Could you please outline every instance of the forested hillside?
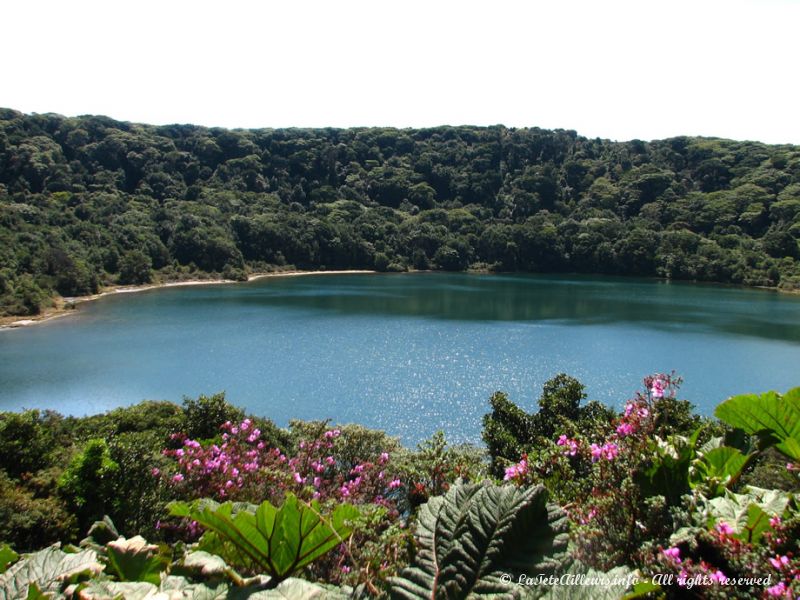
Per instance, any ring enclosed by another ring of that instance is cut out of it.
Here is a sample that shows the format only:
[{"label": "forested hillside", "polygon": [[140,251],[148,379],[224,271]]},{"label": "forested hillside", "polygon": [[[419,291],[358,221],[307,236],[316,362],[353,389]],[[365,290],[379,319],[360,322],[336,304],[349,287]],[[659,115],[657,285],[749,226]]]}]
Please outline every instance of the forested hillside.
[{"label": "forested hillside", "polygon": [[242,279],[249,272],[289,266],[308,269],[371,268],[379,270],[486,268],[507,271],[608,273],[778,286],[789,289],[800,287],[800,147],[683,137],[654,142],[589,140],[571,131],[490,127],[440,127],[420,130],[379,128],[339,129],[230,130],[181,125],[159,127],[119,122],[103,117],[67,118],[51,114],[29,116],[0,108],[0,314],[36,314],[57,294],[72,296],[96,292],[101,285],[176,279],[207,273]]}]

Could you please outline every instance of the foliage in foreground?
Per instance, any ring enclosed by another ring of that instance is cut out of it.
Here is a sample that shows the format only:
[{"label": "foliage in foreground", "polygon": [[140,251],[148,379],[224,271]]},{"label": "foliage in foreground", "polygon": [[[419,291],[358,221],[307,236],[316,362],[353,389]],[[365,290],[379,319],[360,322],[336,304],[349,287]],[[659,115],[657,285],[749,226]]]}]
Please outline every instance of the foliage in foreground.
[{"label": "foliage in foreground", "polygon": [[435,598],[457,599],[498,594],[511,594],[516,591],[518,578],[531,573],[552,574],[566,564],[567,528],[566,515],[558,506],[547,503],[547,491],[541,486],[522,489],[506,486],[474,485],[457,485],[443,496],[433,498],[420,508],[416,529],[417,549],[414,562],[392,581],[392,597],[410,600]]},{"label": "foliage in foreground", "polygon": [[[52,413],[0,414],[0,444],[20,459],[3,467],[0,512],[10,519],[0,523],[0,537],[15,547],[0,546],[0,583],[5,597],[35,597],[40,593],[87,598],[150,597],[160,592],[171,597],[447,597],[616,597],[647,592],[656,597],[744,598],[795,597],[800,591],[800,520],[796,458],[799,389],[730,398],[716,409],[720,421],[695,416],[689,403],[678,399],[680,378],[658,373],[645,379],[643,391],[627,402],[621,412],[589,402],[580,383],[562,374],[546,384],[537,411],[530,413],[496,393],[483,426],[489,456],[474,448],[449,447],[440,433],[414,451],[401,448],[396,440],[360,427],[294,422],[288,431],[237,411],[219,396],[186,402],[184,408],[154,403],[84,419],[64,419]],[[54,540],[75,541],[73,530],[108,512],[120,517],[119,531],[109,519],[96,523],[81,546],[53,547],[19,558],[17,552],[41,547]],[[49,506],[72,517],[70,529],[41,529]],[[575,588],[536,579],[546,575],[595,578],[593,586]],[[120,476],[120,465],[144,477],[132,482]],[[136,439],[164,449],[144,452]],[[13,515],[26,506],[39,506],[38,512]],[[56,442],[70,450],[62,455],[51,450]],[[12,434],[32,441],[28,446],[13,442]]]}]

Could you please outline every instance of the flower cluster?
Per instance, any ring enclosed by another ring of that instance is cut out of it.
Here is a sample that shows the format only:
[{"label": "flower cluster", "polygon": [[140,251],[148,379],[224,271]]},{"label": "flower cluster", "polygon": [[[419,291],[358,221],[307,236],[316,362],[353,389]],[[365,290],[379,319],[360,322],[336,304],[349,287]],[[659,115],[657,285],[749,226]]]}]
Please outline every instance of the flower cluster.
[{"label": "flower cluster", "polygon": [[602,458],[603,459],[610,461],[614,460],[619,454],[619,448],[617,444],[612,442],[606,442],[601,446],[592,442],[590,447],[590,451],[592,459],[592,462],[596,462]]},{"label": "flower cluster", "polygon": [[565,434],[561,434],[556,444],[564,447],[563,454],[567,456],[575,456],[578,452],[580,445],[578,441],[574,439],[568,438]]},{"label": "flower cluster", "polygon": [[529,470],[527,455],[524,453],[519,463],[514,464],[506,468],[505,472],[504,481],[510,481],[523,482],[528,474]]},{"label": "flower cluster", "polygon": [[[399,479],[390,473],[390,454],[383,452],[374,461],[362,461],[347,469],[336,459],[334,447],[341,433],[338,429],[323,430],[315,439],[299,441],[297,453],[289,457],[277,448],[271,448],[263,441],[261,433],[248,418],[239,423],[226,422],[222,427],[221,444],[203,445],[198,441],[175,435],[174,440],[180,447],[163,451],[164,455],[175,459],[175,472],[166,479],[183,497],[208,497],[220,500],[242,500],[256,502],[266,499],[279,503],[287,492],[309,499],[346,501],[352,503],[371,503],[393,505],[389,499],[402,485]],[[154,472],[154,476],[165,477],[161,472]]]},{"label": "flower cluster", "polygon": [[792,544],[791,532],[785,530],[782,519],[777,515],[769,519],[770,528],[759,543],[752,543],[741,537],[729,523],[723,520],[718,521],[711,530],[700,534],[697,545],[687,544],[661,549],[656,556],[651,570],[655,573],[670,573],[674,575],[676,587],[687,588],[690,581],[708,580],[711,584],[724,583],[728,577],[769,577],[772,584],[760,592],[769,598],[795,598],[800,590],[800,563],[791,551],[786,550],[787,543]]},{"label": "flower cluster", "polygon": [[648,392],[649,397],[654,400],[658,400],[667,397],[674,398],[682,382],[681,378],[672,373],[668,374],[657,373],[649,376],[644,379],[644,384],[645,388]]}]

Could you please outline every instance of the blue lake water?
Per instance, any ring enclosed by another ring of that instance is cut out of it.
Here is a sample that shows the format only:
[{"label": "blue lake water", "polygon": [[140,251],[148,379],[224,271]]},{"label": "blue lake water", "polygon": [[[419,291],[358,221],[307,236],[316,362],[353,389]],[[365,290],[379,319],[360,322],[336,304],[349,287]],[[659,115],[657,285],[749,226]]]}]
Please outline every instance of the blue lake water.
[{"label": "blue lake water", "polygon": [[356,422],[387,431],[412,445],[442,428],[452,441],[479,441],[481,419],[493,391],[502,390],[527,410],[534,410],[543,382],[562,371],[583,381],[591,398],[619,407],[639,389],[643,375],[674,370],[686,380],[681,393],[707,415],[722,400],[736,393],[785,390],[800,384],[800,298],[762,290],[601,277],[419,273],[375,275],[335,275],[268,278],[246,284],[173,288],[110,296],[81,306],[75,315],[31,327],[0,332],[0,410],[47,408],[82,416],[150,398],[180,402],[182,397],[225,391],[230,402],[286,425],[291,418]]}]

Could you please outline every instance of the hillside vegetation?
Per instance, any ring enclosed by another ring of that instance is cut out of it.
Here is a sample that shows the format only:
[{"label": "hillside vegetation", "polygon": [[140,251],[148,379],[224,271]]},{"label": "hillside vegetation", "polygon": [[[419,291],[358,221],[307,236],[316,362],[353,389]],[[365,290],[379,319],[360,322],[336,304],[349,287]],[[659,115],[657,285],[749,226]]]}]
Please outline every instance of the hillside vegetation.
[{"label": "hillside vegetation", "polygon": [[74,296],[96,292],[100,286],[213,275],[241,279],[249,272],[293,267],[308,269],[368,268],[380,270],[484,268],[507,271],[608,273],[797,288],[800,284],[800,148],[724,140],[681,137],[661,141],[620,143],[582,138],[573,131],[476,127],[243,130],[230,130],[183,125],[158,127],[120,122],[97,116],[69,118],[51,114],[29,115],[0,108],[0,314],[36,314],[57,295]]}]

